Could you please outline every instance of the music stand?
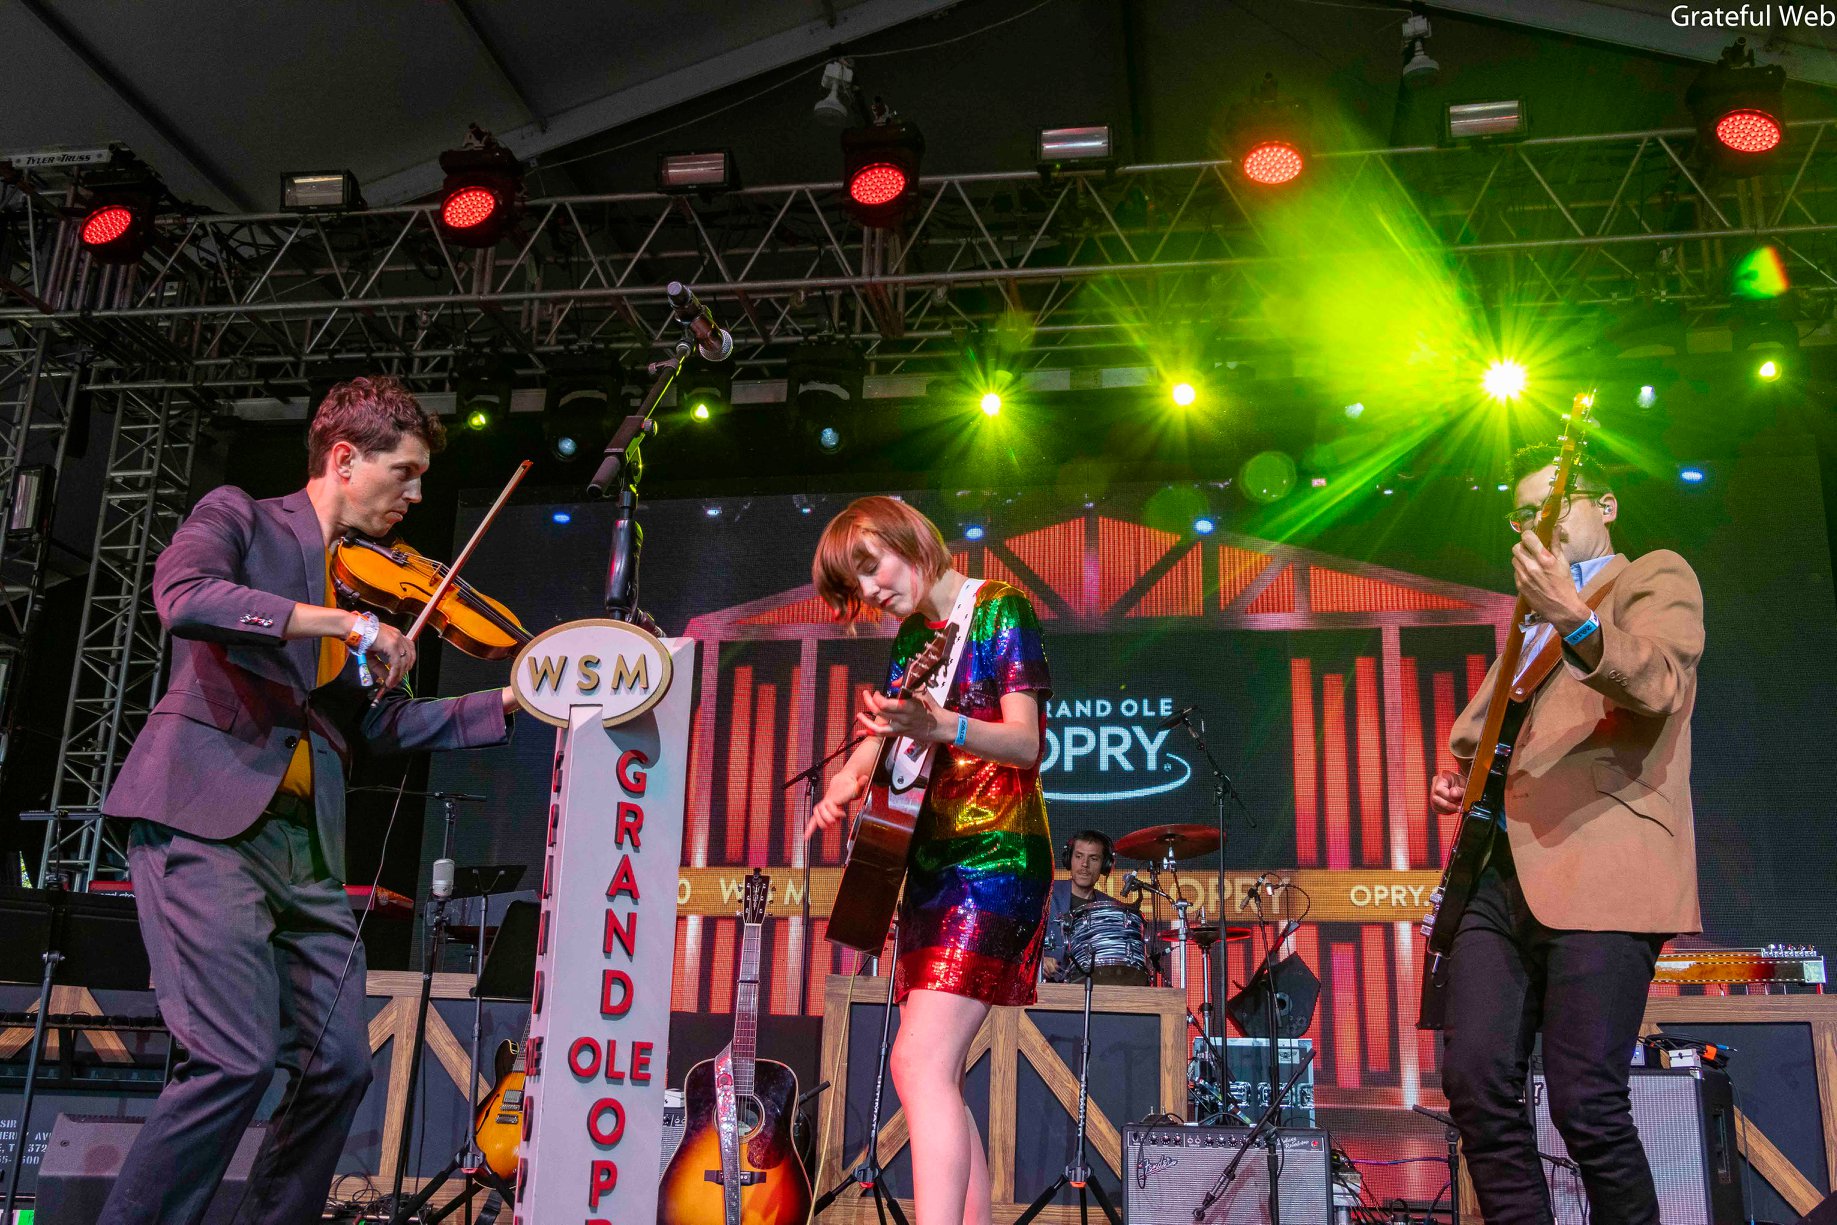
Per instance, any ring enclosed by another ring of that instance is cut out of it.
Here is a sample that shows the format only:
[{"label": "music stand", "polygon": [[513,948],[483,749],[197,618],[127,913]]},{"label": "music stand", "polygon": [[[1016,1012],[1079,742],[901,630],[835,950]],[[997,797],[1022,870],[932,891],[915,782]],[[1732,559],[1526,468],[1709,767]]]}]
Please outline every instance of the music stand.
[{"label": "music stand", "polygon": [[[532,1000],[538,914],[537,904],[527,901],[509,902],[487,951],[485,911],[489,901],[482,901],[472,993],[475,1002],[470,1075],[465,1094],[469,1101],[478,1076],[483,1003],[486,999],[527,1002]],[[408,1221],[425,1206],[451,1176],[462,1173],[468,1185],[438,1211],[421,1219],[429,1225],[439,1222],[487,1188],[494,1190],[509,1204],[514,1204],[515,1189],[487,1167],[475,1147],[477,1131],[469,1111],[466,1144],[448,1164],[397,1210],[394,1220]],[[525,870],[523,864],[459,869],[455,874],[454,897],[487,899],[495,893],[515,891]]]},{"label": "music stand", "polygon": [[70,893],[62,889],[49,890],[0,888],[0,927],[15,934],[0,944],[0,981],[39,985],[39,1000],[22,1093],[18,1136],[9,1165],[0,1223],[13,1221],[24,1152],[30,1138],[30,1117],[54,980],[68,961],[74,964],[75,980],[91,990],[146,990],[152,981],[148,956],[139,931],[136,906],[133,899]]}]

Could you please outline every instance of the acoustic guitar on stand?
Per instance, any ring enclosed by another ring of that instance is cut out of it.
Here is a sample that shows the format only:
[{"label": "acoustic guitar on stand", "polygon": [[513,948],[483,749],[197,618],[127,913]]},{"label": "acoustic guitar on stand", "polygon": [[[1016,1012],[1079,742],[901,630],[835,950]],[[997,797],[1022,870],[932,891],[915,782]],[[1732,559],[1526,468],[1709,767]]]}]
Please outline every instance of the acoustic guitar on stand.
[{"label": "acoustic guitar on stand", "polygon": [[769,878],[756,868],[744,883],[742,909],[743,937],[732,1044],[715,1059],[701,1061],[690,1069],[684,1083],[686,1126],[679,1146],[664,1172],[658,1200],[658,1225],[805,1225],[810,1219],[813,1201],[808,1175],[794,1147],[793,1127],[799,1093],[796,1075],[786,1064],[755,1057],[761,935],[769,894]]}]

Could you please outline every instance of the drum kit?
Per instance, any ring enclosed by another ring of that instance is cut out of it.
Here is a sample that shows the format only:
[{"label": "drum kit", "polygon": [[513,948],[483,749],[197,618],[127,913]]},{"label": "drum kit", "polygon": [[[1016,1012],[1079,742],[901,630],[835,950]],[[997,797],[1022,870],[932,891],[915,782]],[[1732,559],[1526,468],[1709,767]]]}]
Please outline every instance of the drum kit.
[{"label": "drum kit", "polygon": [[[1227,926],[1208,920],[1203,907],[1187,899],[1180,877],[1180,864],[1220,850],[1219,830],[1197,824],[1166,824],[1142,829],[1115,839],[1116,858],[1142,861],[1143,868],[1127,872],[1122,887],[1123,905],[1104,897],[1073,909],[1062,920],[1065,938],[1067,982],[1088,978],[1098,985],[1186,988],[1190,946],[1197,946],[1202,962],[1209,963],[1217,944],[1250,939],[1254,930],[1248,926]],[[1202,1059],[1189,1069],[1189,1091],[1207,1115],[1239,1117],[1222,1070]],[[1201,971],[1203,994],[1199,1018],[1187,1018],[1204,1037],[1203,1050],[1216,1052],[1214,1020],[1221,1015],[1212,998],[1213,974]],[[1149,914],[1143,914],[1141,895],[1149,898]]]}]

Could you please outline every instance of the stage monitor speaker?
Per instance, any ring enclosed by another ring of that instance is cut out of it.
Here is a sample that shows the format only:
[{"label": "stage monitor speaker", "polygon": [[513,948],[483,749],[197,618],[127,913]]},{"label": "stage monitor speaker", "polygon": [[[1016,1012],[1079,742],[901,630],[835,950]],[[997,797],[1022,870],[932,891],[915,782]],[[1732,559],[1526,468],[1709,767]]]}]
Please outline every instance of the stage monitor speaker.
[{"label": "stage monitor speaker", "polygon": [[[53,1126],[38,1177],[35,1219],[47,1225],[100,1225],[103,1206],[144,1121],[101,1116],[60,1115]],[[204,1225],[230,1225],[268,1126],[258,1122],[247,1129],[238,1144],[225,1177],[203,1218]]]},{"label": "stage monitor speaker", "polygon": [[[1731,1084],[1726,1074],[1716,1069],[1676,1070],[1633,1068],[1630,1089],[1633,1117],[1655,1181],[1662,1220],[1668,1225],[1740,1225],[1746,1214],[1735,1135]],[[1589,1216],[1579,1177],[1572,1171],[1545,1161],[1545,1172],[1558,1225],[1584,1225]],[[1552,1121],[1544,1077],[1534,1072],[1529,1095],[1539,1150],[1569,1160],[1567,1150]]]},{"label": "stage monitor speaker", "polygon": [[[1239,1164],[1233,1181],[1214,1205],[1197,1218],[1194,1213],[1242,1147],[1250,1129],[1238,1127],[1148,1126],[1133,1124],[1124,1127],[1122,1148],[1124,1219],[1130,1225],[1269,1225],[1267,1153],[1259,1143]],[[1282,1132],[1279,1182],[1281,1225],[1327,1225],[1333,1218],[1330,1180],[1330,1140],[1325,1130],[1286,1128]]]}]

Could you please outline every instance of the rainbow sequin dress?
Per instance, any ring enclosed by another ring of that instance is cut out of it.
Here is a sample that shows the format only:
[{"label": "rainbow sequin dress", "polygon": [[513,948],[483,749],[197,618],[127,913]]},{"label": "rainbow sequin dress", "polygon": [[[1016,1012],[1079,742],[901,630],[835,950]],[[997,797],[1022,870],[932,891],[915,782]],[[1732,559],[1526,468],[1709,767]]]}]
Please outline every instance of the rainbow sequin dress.
[{"label": "rainbow sequin dress", "polygon": [[[913,846],[901,909],[896,991],[900,1000],[912,989],[940,990],[1007,1007],[1033,1003],[1042,950],[1048,895],[1054,876],[1051,841],[1038,771],[989,762],[941,744]],[[1002,694],[1034,690],[1043,708],[1051,683],[1037,616],[1025,595],[1004,583],[989,581],[979,589],[964,651],[945,706],[974,720],[999,721]],[[929,639],[934,629],[916,615],[904,621],[895,639],[891,682],[897,685],[907,664]]]}]

